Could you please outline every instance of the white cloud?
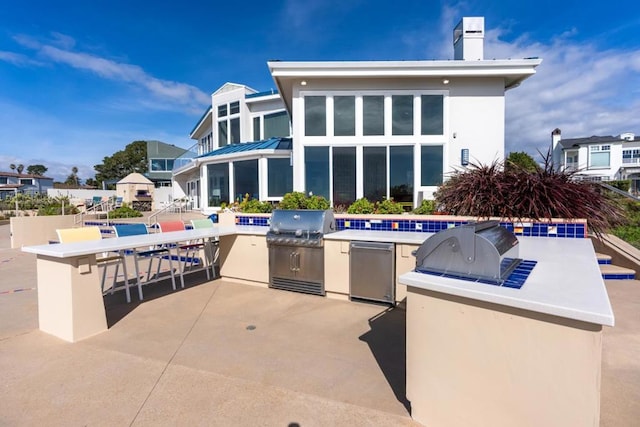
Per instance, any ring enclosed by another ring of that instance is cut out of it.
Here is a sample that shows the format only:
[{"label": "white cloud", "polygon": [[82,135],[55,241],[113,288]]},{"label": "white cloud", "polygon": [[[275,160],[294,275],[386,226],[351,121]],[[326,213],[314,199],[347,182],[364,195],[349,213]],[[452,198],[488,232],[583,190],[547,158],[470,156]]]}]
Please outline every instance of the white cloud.
[{"label": "white cloud", "polygon": [[147,73],[139,66],[120,62],[83,52],[72,50],[75,45],[75,39],[59,33],[54,33],[54,39],[48,43],[42,43],[28,36],[23,35],[15,36],[14,40],[24,47],[36,50],[40,57],[59,63],[65,64],[74,68],[90,72],[105,79],[126,83],[142,89],[150,96],[161,101],[168,102],[193,110],[199,110],[210,101],[210,97],[195,86],[169,80],[159,79]]},{"label": "white cloud", "polygon": [[[491,59],[523,58],[537,56],[543,60],[535,75],[524,81],[520,87],[508,91],[506,97],[506,153],[513,151],[524,151],[538,158],[537,152],[546,153],[550,143],[552,130],[560,127],[564,138],[575,138],[596,135],[618,135],[624,132],[640,133],[640,50],[602,49],[593,42],[577,40],[578,31],[574,29],[555,35],[546,43],[534,41],[529,34],[519,35],[515,40],[508,42],[503,39],[511,33],[509,27],[493,27],[485,20],[484,58]],[[430,37],[431,43],[427,45],[431,57],[435,51],[438,58],[453,58],[452,30],[463,14],[464,2],[442,8],[438,37]]]},{"label": "white cloud", "polygon": [[39,66],[44,65],[40,62],[32,59],[25,55],[18,53],[6,51],[0,51],[0,61],[4,61],[20,67],[33,66]]}]

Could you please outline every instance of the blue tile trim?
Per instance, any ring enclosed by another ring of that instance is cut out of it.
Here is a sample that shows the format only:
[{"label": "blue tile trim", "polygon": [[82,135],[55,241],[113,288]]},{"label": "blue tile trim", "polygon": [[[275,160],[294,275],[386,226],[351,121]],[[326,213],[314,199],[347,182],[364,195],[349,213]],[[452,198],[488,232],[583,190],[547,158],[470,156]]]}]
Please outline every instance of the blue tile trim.
[{"label": "blue tile trim", "polygon": [[635,278],[635,274],[602,274],[603,279],[608,280],[634,280]]},{"label": "blue tile trim", "polygon": [[[467,224],[470,221],[430,220],[405,219],[391,220],[387,219],[377,220],[375,218],[367,219],[353,218],[355,219],[343,218],[338,218],[336,221],[336,227],[338,231],[347,229],[356,230],[390,231],[435,233],[451,227]],[[547,223],[529,223],[521,224],[517,222],[506,222],[504,221],[499,224],[516,235],[538,237],[585,238],[585,224],[560,223],[549,224]]]},{"label": "blue tile trim", "polygon": [[522,260],[518,266],[502,284],[495,281],[480,279],[476,279],[454,274],[434,272],[424,270],[416,269],[417,272],[443,277],[472,282],[487,284],[495,286],[501,286],[510,288],[519,289],[523,286],[529,275],[537,263],[537,261],[527,260]]},{"label": "blue tile trim", "polygon": [[611,259],[598,259],[598,264],[601,265],[611,265],[612,263]]},{"label": "blue tile trim", "polygon": [[[466,220],[456,220],[390,219],[378,219],[372,217],[367,219],[357,218],[336,218],[336,227],[337,231],[350,230],[391,231],[435,233],[453,227],[470,223]],[[518,236],[574,238],[585,238],[585,225],[570,223],[537,223],[533,222],[523,223],[508,221],[503,221],[499,224]],[[241,225],[263,226],[268,227],[270,223],[270,217],[243,215],[236,217],[236,224]]]}]

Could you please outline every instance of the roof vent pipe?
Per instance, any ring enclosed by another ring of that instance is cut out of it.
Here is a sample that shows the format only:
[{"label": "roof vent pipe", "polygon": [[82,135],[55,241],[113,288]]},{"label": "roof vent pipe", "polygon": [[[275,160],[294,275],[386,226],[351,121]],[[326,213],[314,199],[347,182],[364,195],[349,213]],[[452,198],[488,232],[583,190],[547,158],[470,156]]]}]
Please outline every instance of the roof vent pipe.
[{"label": "roof vent pipe", "polygon": [[453,33],[454,55],[454,60],[483,60],[484,24],[484,17],[463,17],[454,29]]}]

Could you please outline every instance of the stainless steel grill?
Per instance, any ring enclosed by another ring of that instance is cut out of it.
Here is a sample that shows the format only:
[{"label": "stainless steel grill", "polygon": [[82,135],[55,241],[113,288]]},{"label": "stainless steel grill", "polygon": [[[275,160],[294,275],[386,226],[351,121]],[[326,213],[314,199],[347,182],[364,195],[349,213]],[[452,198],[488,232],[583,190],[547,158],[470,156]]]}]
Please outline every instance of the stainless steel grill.
[{"label": "stainless steel grill", "polygon": [[266,237],[269,248],[270,287],[280,289],[319,295],[324,295],[324,258],[323,239],[324,235],[335,231],[335,223],[333,212],[329,210],[276,210],[272,213],[271,225]]},{"label": "stainless steel grill", "polygon": [[505,281],[518,266],[522,260],[518,258],[518,241],[514,234],[499,225],[499,221],[484,221],[460,226],[442,231],[425,240],[416,252],[416,270],[420,272],[441,274],[476,280],[482,280],[500,284]]}]

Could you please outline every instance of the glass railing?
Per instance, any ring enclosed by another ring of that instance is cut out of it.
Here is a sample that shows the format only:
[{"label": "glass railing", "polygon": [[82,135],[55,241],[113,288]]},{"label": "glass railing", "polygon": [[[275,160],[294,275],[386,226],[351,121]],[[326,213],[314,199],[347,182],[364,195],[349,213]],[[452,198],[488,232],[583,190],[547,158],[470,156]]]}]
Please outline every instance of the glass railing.
[{"label": "glass railing", "polygon": [[189,148],[188,148],[186,152],[180,156],[174,159],[172,171],[174,172],[179,169],[192,162],[195,157],[198,156],[198,142]]}]

